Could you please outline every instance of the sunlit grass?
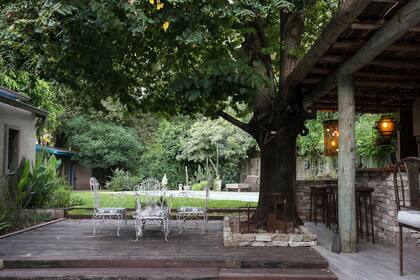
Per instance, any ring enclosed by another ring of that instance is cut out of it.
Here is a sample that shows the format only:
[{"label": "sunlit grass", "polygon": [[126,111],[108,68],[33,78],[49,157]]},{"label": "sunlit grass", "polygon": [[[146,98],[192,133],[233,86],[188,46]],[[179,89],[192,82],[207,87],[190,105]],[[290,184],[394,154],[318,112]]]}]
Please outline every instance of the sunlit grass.
[{"label": "sunlit grass", "polygon": [[[120,193],[100,192],[99,196],[101,207],[114,207],[135,208],[135,204],[136,198],[132,193]],[[233,208],[244,207],[249,204],[254,207],[258,204],[255,202],[248,202],[233,200],[214,200],[208,199],[208,209],[221,208]],[[205,203],[205,199],[201,198],[196,198],[174,197],[172,205],[172,208],[177,208],[182,206],[199,207],[204,207]],[[92,192],[83,192],[76,192],[79,196],[83,198],[83,204],[75,207],[84,208],[92,208],[94,205]],[[92,214],[92,210],[86,209],[73,209],[69,211],[69,214],[76,215],[88,215]]]}]

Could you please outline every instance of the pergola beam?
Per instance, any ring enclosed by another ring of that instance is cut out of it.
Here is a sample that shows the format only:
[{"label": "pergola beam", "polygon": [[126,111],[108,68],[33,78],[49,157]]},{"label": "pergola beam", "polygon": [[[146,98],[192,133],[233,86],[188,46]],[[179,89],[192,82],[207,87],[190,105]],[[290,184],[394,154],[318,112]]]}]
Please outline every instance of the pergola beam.
[{"label": "pergola beam", "polygon": [[[385,51],[403,51],[420,52],[420,44],[413,43],[407,42],[398,42],[396,43],[391,45],[385,48]],[[364,43],[364,41],[339,41],[341,42],[336,42],[333,46],[334,48],[341,49],[357,49],[361,47]]]},{"label": "pergola beam", "polygon": [[[411,82],[395,81],[371,81],[359,80],[355,80],[355,87],[358,88],[397,88],[402,89],[419,90],[420,88],[420,83]],[[301,82],[304,84],[316,84],[322,79],[318,78],[308,78],[304,80]],[[361,75],[357,75],[357,77],[364,77]],[[416,78],[419,79],[419,77]]]},{"label": "pergola beam", "polygon": [[295,86],[308,74],[318,61],[320,57],[322,57],[339,36],[365,9],[369,5],[370,1],[364,0],[349,0],[341,2],[342,4],[335,15],[324,29],[318,38],[308,52],[293,70],[287,78],[286,83],[290,86]]},{"label": "pergola beam", "polygon": [[[381,58],[376,58],[366,64],[369,65],[382,67],[389,68],[397,68],[415,70],[420,69],[420,60],[403,60],[399,59]],[[346,57],[341,55],[326,55],[321,58],[320,58],[319,62],[325,64],[338,64],[344,62],[346,59]],[[332,72],[332,70],[329,71]]]},{"label": "pergola beam", "polygon": [[316,86],[310,93],[303,96],[303,103],[306,108],[310,103],[323,95],[332,89],[337,85],[338,77],[340,75],[346,75],[354,73],[363,67],[385,50],[386,47],[392,44],[401,36],[420,22],[420,0],[412,0],[406,4],[380,29],[359,49],[357,53],[340,65],[336,71],[331,74]]},{"label": "pergola beam", "polygon": [[[351,24],[350,28],[356,30],[377,30],[381,28],[386,22],[385,20],[380,20],[378,21],[357,21]],[[420,26],[416,26],[411,28],[407,31],[412,32],[420,32]]]}]

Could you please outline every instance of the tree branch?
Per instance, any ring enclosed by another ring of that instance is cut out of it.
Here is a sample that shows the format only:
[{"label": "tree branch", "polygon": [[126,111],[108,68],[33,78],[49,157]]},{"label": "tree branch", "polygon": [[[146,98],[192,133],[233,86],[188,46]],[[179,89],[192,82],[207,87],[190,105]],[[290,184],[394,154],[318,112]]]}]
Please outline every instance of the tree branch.
[{"label": "tree branch", "polygon": [[223,119],[238,127],[244,131],[248,133],[250,133],[250,129],[249,125],[235,118],[223,111],[220,111],[219,114]]}]

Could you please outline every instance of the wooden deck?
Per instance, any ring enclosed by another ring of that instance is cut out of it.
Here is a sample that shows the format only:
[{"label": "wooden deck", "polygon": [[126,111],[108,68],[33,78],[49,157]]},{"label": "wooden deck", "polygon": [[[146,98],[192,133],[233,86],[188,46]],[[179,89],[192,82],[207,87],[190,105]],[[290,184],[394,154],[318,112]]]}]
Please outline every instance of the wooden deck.
[{"label": "wooden deck", "polygon": [[[192,279],[202,278],[211,279],[238,279],[242,278],[263,279],[336,279],[328,270],[328,262],[313,248],[263,247],[255,248],[244,247],[240,248],[225,248],[222,243],[221,221],[210,221],[207,234],[199,235],[200,229],[192,229],[179,236],[174,225],[168,242],[164,241],[163,234],[157,227],[146,231],[146,236],[136,242],[133,221],[129,221],[121,230],[120,238],[116,236],[116,228],[112,225],[105,225],[104,229],[96,236],[92,236],[92,229],[89,220],[66,220],[61,222],[36,229],[0,240],[0,259],[4,260],[5,270],[0,271],[0,279],[48,279],[48,274],[55,279],[52,275],[79,275],[82,279],[85,274],[99,273],[98,279],[102,279],[104,275],[118,275],[123,272],[125,276],[136,275],[151,275],[158,270],[160,279]],[[126,279],[155,279],[154,278],[128,278]],[[172,277],[178,273],[182,278]],[[34,276],[31,278],[24,278],[29,274]]]},{"label": "wooden deck", "polygon": [[358,245],[358,253],[354,254],[336,254],[331,252],[331,244],[332,236],[330,231],[325,228],[325,226],[320,224],[316,226],[312,223],[308,223],[304,225],[318,235],[319,246],[313,247],[329,261],[330,269],[338,276],[340,280],[406,280],[420,280],[420,246],[408,248],[404,248],[404,269],[405,275],[401,277],[399,274],[399,269],[398,248],[390,246],[386,246],[381,244],[362,243]]}]

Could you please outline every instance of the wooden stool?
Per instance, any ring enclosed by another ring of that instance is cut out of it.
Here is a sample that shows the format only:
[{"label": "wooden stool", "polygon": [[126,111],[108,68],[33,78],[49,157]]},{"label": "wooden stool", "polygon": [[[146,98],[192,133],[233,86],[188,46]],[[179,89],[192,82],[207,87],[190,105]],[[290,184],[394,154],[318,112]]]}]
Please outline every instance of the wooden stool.
[{"label": "wooden stool", "polygon": [[338,215],[337,196],[338,186],[335,184],[331,184],[326,187],[327,189],[327,202],[326,209],[327,207],[326,218],[326,224],[327,228],[332,228],[332,225],[337,225],[338,223]]},{"label": "wooden stool", "polygon": [[318,209],[320,208],[322,216],[322,221],[325,225],[326,219],[327,211],[327,190],[326,186],[313,186],[312,188],[311,186],[310,199],[310,207],[309,220],[312,221],[312,217],[314,218],[314,222],[316,226],[317,225],[318,219]]},{"label": "wooden stool", "polygon": [[373,213],[372,193],[374,190],[373,188],[363,187],[356,187],[356,203],[357,229],[358,234],[356,239],[359,240],[359,237],[364,240],[364,234],[366,234],[367,241],[369,241],[371,235],[372,244],[375,244],[374,234]]}]

